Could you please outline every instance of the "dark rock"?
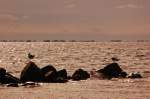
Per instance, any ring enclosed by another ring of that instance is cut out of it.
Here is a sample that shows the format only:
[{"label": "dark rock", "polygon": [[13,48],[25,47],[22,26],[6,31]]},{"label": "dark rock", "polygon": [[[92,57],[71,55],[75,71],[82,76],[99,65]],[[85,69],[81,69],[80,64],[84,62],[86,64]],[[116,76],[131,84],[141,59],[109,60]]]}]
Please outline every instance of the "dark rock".
[{"label": "dark rock", "polygon": [[70,76],[67,76],[68,81],[69,80],[72,79],[72,76],[68,75]]},{"label": "dark rock", "polygon": [[102,69],[101,69],[96,72],[103,73],[106,78],[110,79],[114,77],[119,77],[121,75],[122,71],[123,71],[117,63],[114,63],[110,64],[106,66]]},{"label": "dark rock", "polygon": [[36,83],[34,82],[26,82],[21,85],[23,86],[34,85],[36,85]]},{"label": "dark rock", "polygon": [[7,87],[19,87],[18,83],[9,83],[11,84],[7,84]]},{"label": "dark rock", "polygon": [[20,83],[21,83],[20,79],[19,79],[16,77],[8,73],[7,73],[3,79],[2,83],[4,84],[15,83],[13,84],[17,83],[15,84]]},{"label": "dark rock", "polygon": [[49,66],[46,66],[42,68],[41,69],[41,73],[44,75],[49,72],[52,71],[56,72],[57,70],[51,65],[47,65]]},{"label": "dark rock", "polygon": [[51,65],[47,65],[49,66],[46,66],[42,68],[41,69],[41,73],[43,74],[44,82],[49,82],[62,83],[67,81],[67,71],[65,69],[58,71]]},{"label": "dark rock", "polygon": [[62,83],[67,82],[67,77],[68,79],[67,74],[67,73],[66,69],[63,69],[57,72],[56,82],[58,83]]},{"label": "dark rock", "polygon": [[67,72],[64,68],[63,70],[57,71],[53,70],[55,71],[50,71],[45,74],[44,77],[46,82],[60,83],[68,82],[67,81]]},{"label": "dark rock", "polygon": [[46,82],[54,82],[56,80],[57,74],[57,70],[51,65],[47,65],[49,66],[46,66],[42,68],[41,67],[41,72],[43,76],[43,81]]},{"label": "dark rock", "polygon": [[19,83],[21,81],[19,79],[12,75],[8,73],[5,72],[7,71],[3,68],[0,68],[0,83],[4,84],[15,83]]},{"label": "dark rock", "polygon": [[0,68],[0,82],[2,82],[5,77],[6,73],[6,70],[4,68]]},{"label": "dark rock", "polygon": [[126,72],[122,71],[120,75],[120,77],[125,78],[126,78],[128,74]]},{"label": "dark rock", "polygon": [[26,82],[24,83],[20,86],[25,86],[23,87],[28,88],[39,87],[40,85],[40,84],[33,82]]},{"label": "dark rock", "polygon": [[142,78],[141,74],[137,72],[138,73],[130,73],[128,76],[128,78],[132,78],[133,79],[138,78]]},{"label": "dark rock", "polygon": [[23,82],[31,81],[35,82],[39,82],[43,80],[43,77],[40,69],[35,63],[30,61],[28,64],[27,62],[27,64],[24,69],[23,69],[21,73],[20,80]]},{"label": "dark rock", "polygon": [[43,77],[44,77],[44,82],[55,82],[57,77],[57,72],[55,71],[50,71],[46,73],[45,73]]},{"label": "dark rock", "polygon": [[86,71],[83,70],[83,69],[79,69],[75,71],[72,76],[72,80],[78,81],[81,80],[85,80],[89,78],[90,78],[90,74]]}]

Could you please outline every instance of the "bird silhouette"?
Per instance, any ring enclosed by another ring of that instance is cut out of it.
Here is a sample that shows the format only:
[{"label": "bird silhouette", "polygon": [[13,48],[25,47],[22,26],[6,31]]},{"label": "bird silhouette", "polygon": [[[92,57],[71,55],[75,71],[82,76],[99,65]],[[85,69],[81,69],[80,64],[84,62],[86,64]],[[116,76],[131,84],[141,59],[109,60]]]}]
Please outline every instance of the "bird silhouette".
[{"label": "bird silhouette", "polygon": [[118,60],[121,60],[116,57],[113,57],[111,58],[113,62],[120,61]]},{"label": "bird silhouette", "polygon": [[28,58],[30,59],[32,59],[36,56],[31,54],[32,53],[28,53]]}]

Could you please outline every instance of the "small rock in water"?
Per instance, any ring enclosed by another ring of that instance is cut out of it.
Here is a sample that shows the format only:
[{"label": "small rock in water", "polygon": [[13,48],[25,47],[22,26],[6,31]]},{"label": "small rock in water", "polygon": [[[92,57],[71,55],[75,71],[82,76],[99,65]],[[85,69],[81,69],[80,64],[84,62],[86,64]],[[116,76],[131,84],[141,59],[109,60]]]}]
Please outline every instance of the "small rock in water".
[{"label": "small rock in water", "polygon": [[11,84],[7,84],[7,87],[19,87],[18,83],[9,83]]},{"label": "small rock in water", "polygon": [[132,79],[137,78],[142,78],[141,74],[138,72],[133,72],[135,73],[130,73],[128,76],[128,78],[134,78]]},{"label": "small rock in water", "polygon": [[37,83],[33,82],[27,82],[21,85],[24,86],[28,88],[36,87],[41,86]]},{"label": "small rock in water", "polygon": [[90,74],[86,71],[82,69],[79,69],[75,71],[72,76],[72,80],[77,81],[81,80],[85,80],[89,78],[90,78]]}]

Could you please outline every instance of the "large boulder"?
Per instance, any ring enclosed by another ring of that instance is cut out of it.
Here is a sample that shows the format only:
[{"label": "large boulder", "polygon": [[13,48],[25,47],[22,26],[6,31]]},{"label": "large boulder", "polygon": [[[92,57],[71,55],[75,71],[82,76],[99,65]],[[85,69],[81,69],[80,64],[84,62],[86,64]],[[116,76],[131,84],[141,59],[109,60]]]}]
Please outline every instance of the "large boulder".
[{"label": "large boulder", "polygon": [[41,72],[43,76],[43,81],[46,82],[55,82],[57,75],[57,70],[51,65],[47,65],[49,66],[46,66],[42,68],[41,67]]},{"label": "large boulder", "polygon": [[120,76],[121,75],[123,71],[120,67],[119,64],[115,63],[111,63],[113,64],[110,64],[106,66],[102,69],[101,69],[96,72],[102,73],[103,73],[103,74],[106,78],[110,79],[114,77],[115,77],[115,78]]},{"label": "large boulder", "polygon": [[27,64],[22,71],[20,76],[20,80],[23,82],[31,81],[35,82],[39,82],[43,80],[43,76],[41,72],[41,69],[33,62],[31,61],[28,63]]},{"label": "large boulder", "polygon": [[50,71],[46,73],[45,73],[43,77],[44,77],[43,80],[45,82],[55,82],[57,77],[57,72],[55,71]]},{"label": "large boulder", "polygon": [[67,73],[66,69],[63,69],[57,72],[56,82],[58,83],[62,83],[67,82],[67,77],[68,79],[67,74]]},{"label": "large boulder", "polygon": [[62,83],[67,82],[67,71],[65,69],[59,70],[61,71],[57,71],[54,69],[51,70],[44,73],[44,81],[47,82],[58,83]]},{"label": "large boulder", "polygon": [[52,71],[56,72],[57,71],[52,65],[48,65],[42,68],[41,69],[41,73],[44,75],[50,71]]},{"label": "large boulder", "polygon": [[79,69],[75,71],[72,76],[72,80],[78,81],[81,80],[85,80],[89,78],[90,78],[90,74],[86,71],[82,69]]}]

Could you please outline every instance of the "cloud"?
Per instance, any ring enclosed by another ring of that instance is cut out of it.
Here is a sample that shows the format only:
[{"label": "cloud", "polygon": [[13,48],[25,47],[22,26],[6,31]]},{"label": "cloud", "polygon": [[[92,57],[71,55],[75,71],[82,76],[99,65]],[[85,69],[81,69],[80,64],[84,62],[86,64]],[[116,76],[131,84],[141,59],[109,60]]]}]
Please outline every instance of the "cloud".
[{"label": "cloud", "polygon": [[28,19],[30,18],[30,16],[24,15],[20,17],[22,18],[20,19],[25,19],[23,20]]},{"label": "cloud", "polygon": [[19,19],[17,16],[10,14],[0,14],[0,19],[5,20],[10,20],[15,21]]},{"label": "cloud", "polygon": [[19,21],[29,19],[30,17],[26,15],[19,16],[11,14],[0,14],[0,20],[6,21],[4,20],[11,21]]},{"label": "cloud", "polygon": [[64,7],[66,8],[75,8],[76,6],[76,4],[69,4]]},{"label": "cloud", "polygon": [[115,7],[117,8],[121,8],[119,9],[128,8],[137,9],[142,8],[144,7],[140,5],[130,4],[125,4],[127,5],[121,5]]},{"label": "cloud", "polygon": [[66,0],[64,1],[65,7],[66,8],[75,8],[77,6],[76,2],[78,1],[76,0]]}]

